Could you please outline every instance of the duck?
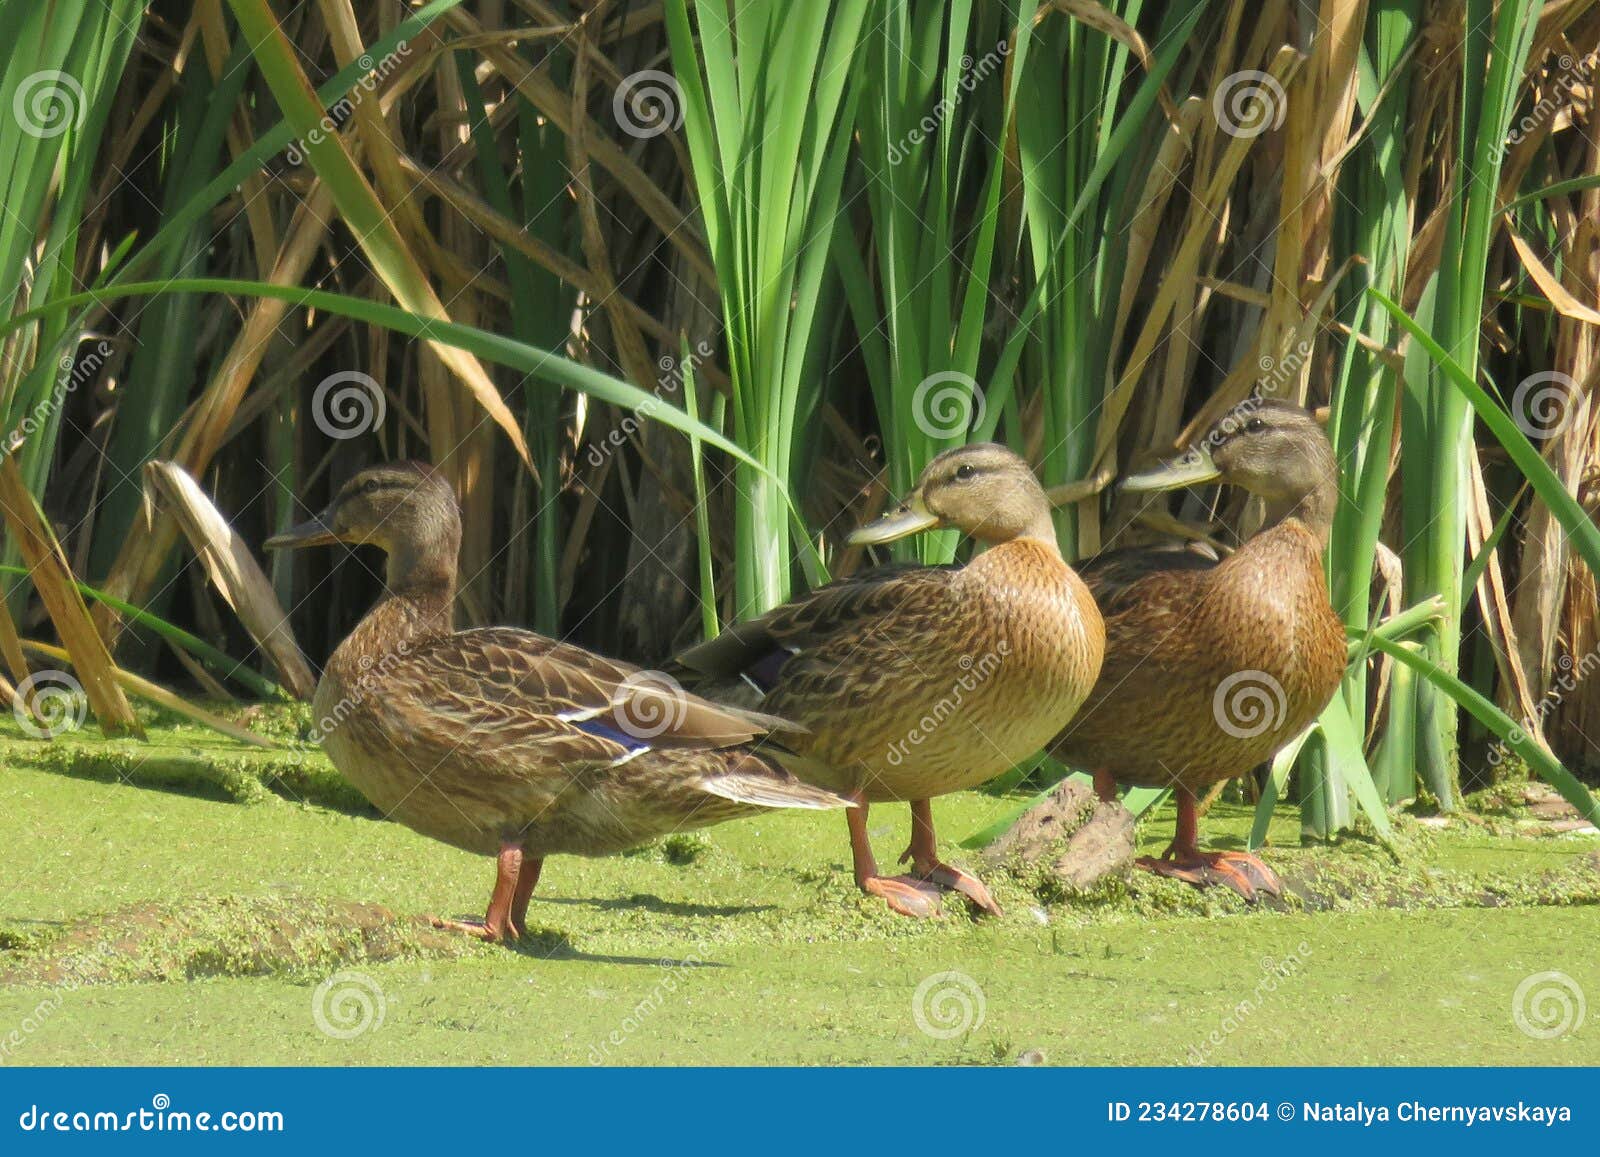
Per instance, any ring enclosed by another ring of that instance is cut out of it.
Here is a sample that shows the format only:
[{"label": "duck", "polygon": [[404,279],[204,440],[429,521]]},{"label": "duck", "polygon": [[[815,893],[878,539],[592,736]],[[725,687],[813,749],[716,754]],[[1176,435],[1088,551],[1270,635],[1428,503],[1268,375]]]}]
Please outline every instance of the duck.
[{"label": "duck", "polygon": [[1333,447],[1313,415],[1299,405],[1256,395],[1223,416],[1182,457],[1124,480],[1122,491],[1154,493],[1217,482],[1242,488],[1262,501],[1265,518],[1261,529],[1221,561],[1190,549],[1133,548],[1102,553],[1080,564],[1080,572],[1105,617],[1106,651],[1100,678],[1082,707],[1049,748],[1064,763],[1091,771],[1099,798],[1115,800],[1118,784],[1173,789],[1177,812],[1175,837],[1161,856],[1140,858],[1139,867],[1201,887],[1222,884],[1253,903],[1261,893],[1282,895],[1281,880],[1259,857],[1238,851],[1201,851],[1198,842],[1198,793],[1265,763],[1321,715],[1341,682],[1346,664],[1346,632],[1330,598],[1322,564],[1338,499],[1338,471]]},{"label": "duck", "polygon": [[[960,892],[983,912],[1002,913],[988,887],[971,874],[940,859],[930,801],[934,797],[977,786],[1042,751],[1095,685],[1105,642],[1101,617],[1086,587],[1064,560],[1057,543],[1048,498],[1025,460],[1004,446],[981,442],[948,450],[931,459],[902,503],[847,537],[851,546],[875,546],[934,529],[956,528],[980,547],[966,565],[891,565],[851,574],[740,623],[678,656],[677,663],[709,693],[790,720],[804,729],[793,745],[811,761],[799,774],[856,804],[846,813],[855,884],[902,916],[938,917],[943,893]],[[890,802],[909,802],[912,824],[904,875],[881,874],[867,835],[869,807]]]},{"label": "duck", "polygon": [[442,474],[422,462],[403,462],[366,468],[347,480],[323,512],[265,542],[274,550],[341,543],[374,545],[386,553],[383,595],[330,656],[312,699],[316,735],[331,762],[379,811],[424,836],[496,861],[495,883],[483,921],[432,918],[434,925],[490,941],[515,941],[523,935],[530,898],[549,855],[601,856],[632,848],[655,838],[780,808],[822,809],[849,806],[847,799],[797,778],[790,765],[801,758],[782,745],[799,731],[785,721],[702,699],[685,691],[664,673],[649,671],[525,630],[505,626],[458,630],[452,626],[462,525],[455,493]]}]

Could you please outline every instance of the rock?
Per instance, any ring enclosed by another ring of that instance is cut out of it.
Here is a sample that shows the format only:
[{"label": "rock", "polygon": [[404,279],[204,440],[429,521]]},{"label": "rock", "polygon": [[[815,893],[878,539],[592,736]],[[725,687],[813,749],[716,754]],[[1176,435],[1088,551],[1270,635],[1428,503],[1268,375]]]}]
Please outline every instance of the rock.
[{"label": "rock", "polygon": [[345,966],[424,956],[457,955],[473,947],[468,938],[434,930],[423,918],[399,916],[379,904],[286,896],[201,896],[179,906],[145,903],[74,922],[32,949],[0,953],[0,986],[20,985],[76,988],[94,984],[183,980],[217,976],[280,976],[315,978]]},{"label": "rock", "polygon": [[1553,821],[1575,818],[1579,815],[1569,802],[1556,791],[1547,785],[1539,782],[1530,781],[1522,787],[1522,797],[1530,815],[1538,819]]},{"label": "rock", "polygon": [[1072,835],[1065,850],[1052,864],[1056,877],[1071,891],[1087,893],[1108,877],[1126,875],[1135,860],[1135,817],[1119,802],[1099,804],[1089,821]]},{"label": "rock", "polygon": [[1046,799],[1025,813],[983,853],[984,862],[991,867],[1005,867],[1014,863],[1032,863],[1041,861],[1060,843],[1068,839],[1091,819],[1099,802],[1091,789],[1072,779],[1062,781]]},{"label": "rock", "polygon": [[1047,798],[1027,812],[1001,837],[984,852],[985,864],[1021,876],[1037,877],[1042,870],[1048,879],[1070,895],[1093,892],[1104,880],[1124,877],[1134,860],[1134,818],[1120,802],[1106,803],[1098,799],[1091,788],[1075,779],[1064,780]]},{"label": "rock", "polygon": [[1575,815],[1570,818],[1553,820],[1546,824],[1547,830],[1553,834],[1592,833],[1596,832],[1596,826],[1582,818]]}]

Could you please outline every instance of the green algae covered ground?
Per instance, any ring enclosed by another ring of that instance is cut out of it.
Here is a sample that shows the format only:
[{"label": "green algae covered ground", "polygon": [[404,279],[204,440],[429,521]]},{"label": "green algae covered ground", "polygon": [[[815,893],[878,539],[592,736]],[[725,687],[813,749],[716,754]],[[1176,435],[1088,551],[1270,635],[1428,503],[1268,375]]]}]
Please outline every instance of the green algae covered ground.
[{"label": "green algae covered ground", "polygon": [[[0,731],[0,1064],[742,1064],[746,1063],[1075,1064],[1600,1064],[1600,1013],[1577,1015],[1600,991],[1600,837],[1551,830],[1508,811],[1486,820],[1401,821],[1397,854],[1358,839],[1333,847],[1301,848],[1293,818],[1282,816],[1268,854],[1298,895],[1276,911],[1141,875],[1092,902],[1045,904],[1018,881],[990,877],[1007,916],[976,922],[954,903],[945,919],[922,925],[894,917],[850,887],[842,818],[784,812],[606,860],[552,859],[530,910],[531,933],[516,950],[487,948],[432,932],[421,915],[475,913],[487,897],[491,865],[375,819],[317,755],[259,753],[183,727],[160,726],[145,745],[78,733],[49,745]],[[935,804],[942,836],[952,842],[989,822],[1016,801],[970,792]],[[885,862],[905,846],[905,808],[874,809],[871,828]],[[1249,824],[1244,808],[1219,804],[1205,824],[1214,844],[1236,846]],[[1144,821],[1140,843],[1156,849],[1170,836],[1170,814]]]}]

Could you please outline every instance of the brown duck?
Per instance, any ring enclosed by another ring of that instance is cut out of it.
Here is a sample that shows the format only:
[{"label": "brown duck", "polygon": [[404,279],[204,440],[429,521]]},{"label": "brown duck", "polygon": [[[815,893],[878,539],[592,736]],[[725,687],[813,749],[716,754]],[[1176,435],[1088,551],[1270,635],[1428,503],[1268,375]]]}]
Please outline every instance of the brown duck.
[{"label": "brown duck", "polygon": [[497,860],[497,880],[484,921],[435,920],[435,924],[493,940],[521,936],[529,900],[547,854],[603,855],[623,850],[659,836],[781,807],[846,807],[848,800],[798,780],[787,767],[801,760],[772,741],[773,730],[793,729],[775,719],[708,702],[685,692],[660,672],[648,672],[527,631],[505,627],[454,631],[452,620],[461,529],[455,495],[440,475],[419,463],[368,468],[349,480],[321,515],[266,542],[269,549],[337,543],[374,544],[388,553],[384,596],[331,655],[313,699],[321,742],[333,765],[383,813],[424,835]]},{"label": "brown duck", "polygon": [[[936,456],[900,507],[850,537],[855,544],[885,543],[929,529],[954,526],[987,547],[965,566],[886,568],[849,576],[739,625],[680,657],[682,665],[705,676],[739,678],[761,708],[805,727],[793,744],[823,768],[801,773],[861,804],[847,813],[856,883],[902,915],[937,915],[940,889],[959,890],[985,910],[1000,911],[986,887],[972,875],[940,861],[929,802],[930,797],[976,786],[1038,752],[1083,702],[1099,670],[1104,640],[1100,613],[1057,547],[1046,496],[1025,462],[1003,446],[980,443]],[[911,803],[910,874],[891,878],[880,875],[867,835],[867,804],[892,801]]]},{"label": "brown duck", "polygon": [[1242,487],[1265,502],[1265,527],[1220,563],[1184,550],[1137,549],[1101,554],[1079,568],[1105,617],[1106,651],[1100,678],[1087,701],[1050,749],[1060,760],[1093,771],[1102,798],[1114,798],[1117,783],[1174,789],[1178,812],[1176,837],[1161,858],[1140,860],[1145,869],[1200,885],[1222,882],[1253,901],[1258,891],[1281,892],[1278,878],[1255,856],[1234,852],[1202,852],[1197,845],[1197,793],[1218,782],[1243,775],[1273,755],[1320,715],[1338,687],[1345,667],[1345,631],[1330,601],[1321,562],[1337,500],[1337,471],[1332,446],[1311,414],[1291,404],[1253,399],[1223,418],[1182,459],[1124,482],[1124,490],[1159,491],[1217,480]]}]

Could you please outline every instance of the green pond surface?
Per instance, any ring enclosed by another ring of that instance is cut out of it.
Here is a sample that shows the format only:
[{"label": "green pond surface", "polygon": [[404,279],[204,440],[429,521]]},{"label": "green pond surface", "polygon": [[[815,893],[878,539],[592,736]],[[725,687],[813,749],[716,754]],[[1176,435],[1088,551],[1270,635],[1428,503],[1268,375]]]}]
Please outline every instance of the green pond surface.
[{"label": "green pond surface", "polygon": [[[422,916],[480,913],[492,881],[492,865],[371,817],[318,755],[257,753],[185,728],[161,728],[148,744],[73,735],[49,744],[0,735],[0,1064],[1600,1064],[1600,978],[1600,838],[1548,833],[1515,817],[1427,826],[1402,817],[1396,855],[1360,838],[1332,847],[1301,847],[1295,816],[1282,814],[1265,855],[1297,894],[1287,906],[1249,908],[1234,896],[1139,874],[1090,900],[1048,903],[1020,880],[986,871],[1006,916],[975,921],[954,901],[941,921],[900,919],[852,888],[841,815],[779,812],[605,860],[551,859],[530,910],[530,933],[516,949],[492,948],[431,930]],[[1017,798],[962,792],[934,804],[948,859],[975,863],[955,842],[1015,807]],[[880,859],[892,864],[909,834],[905,807],[881,806],[869,821]],[[1238,846],[1249,826],[1248,808],[1219,803],[1202,826],[1214,846]],[[1157,852],[1171,836],[1171,813],[1158,811],[1140,823],[1141,849]]]}]

